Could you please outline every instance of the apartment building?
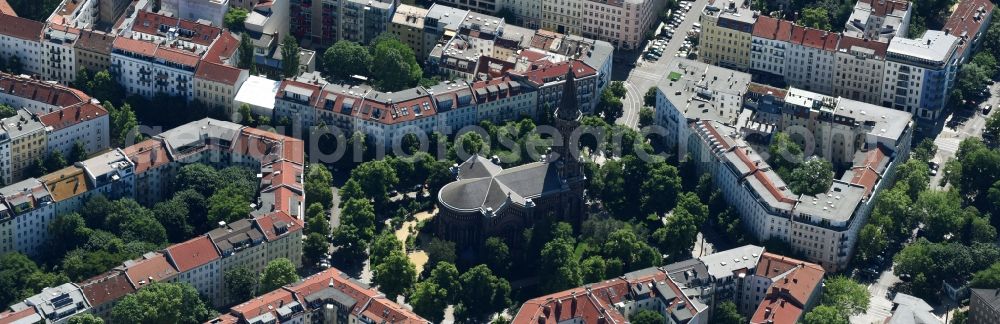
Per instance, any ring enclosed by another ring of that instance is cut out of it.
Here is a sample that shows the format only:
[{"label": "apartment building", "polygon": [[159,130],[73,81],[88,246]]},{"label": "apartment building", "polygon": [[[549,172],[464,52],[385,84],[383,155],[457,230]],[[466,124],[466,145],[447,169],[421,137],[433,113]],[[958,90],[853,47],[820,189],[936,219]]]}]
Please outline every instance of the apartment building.
[{"label": "apartment building", "polygon": [[1000,323],[1000,289],[971,289],[970,307],[968,311],[970,324],[993,324]]},{"label": "apartment building", "polygon": [[702,27],[702,33],[700,37],[700,55],[703,62],[741,71],[748,71],[751,65],[752,36],[754,25],[757,19],[757,13],[751,10],[749,2],[745,0],[739,3],[734,0],[713,0],[701,11],[700,20]]},{"label": "apartment building", "polygon": [[978,48],[992,21],[992,13],[995,6],[992,1],[984,0],[964,0],[958,2],[945,24],[944,29],[945,32],[960,38],[959,45],[956,56],[960,58],[958,63],[963,64],[971,60],[971,57]]},{"label": "apartment building", "polygon": [[751,39],[751,64],[750,68],[753,73],[758,75],[765,73],[772,77],[782,78],[785,76],[786,56],[787,50],[791,42],[791,35],[793,24],[791,21],[773,18],[766,16],[760,16],[754,25]]},{"label": "apartment building", "polygon": [[438,2],[444,5],[485,14],[496,14],[502,7],[497,3],[503,0],[443,0]]},{"label": "apartment building", "polygon": [[79,286],[72,283],[67,283],[59,286],[43,288],[41,292],[9,307],[10,311],[0,315],[0,321],[14,323],[33,323],[37,322],[56,323],[66,323],[73,316],[87,311],[90,307]]},{"label": "apartment building", "polygon": [[583,11],[582,4],[587,0],[541,0],[541,15],[542,19],[541,28],[563,34],[582,34],[580,27],[580,21],[583,17]]},{"label": "apartment building", "polygon": [[135,288],[129,282],[127,274],[123,271],[117,269],[90,278],[78,284],[82,291],[84,296],[91,305],[90,313],[102,317],[108,317],[112,308],[116,305],[118,300],[128,294],[135,292]]},{"label": "apartment building", "polygon": [[75,43],[79,37],[79,30],[53,24],[46,27],[41,38],[41,47],[43,52],[41,57],[43,61],[41,68],[41,77],[47,80],[56,81],[63,84],[68,84],[75,80],[77,67],[76,62]]},{"label": "apartment building", "polygon": [[250,76],[240,86],[231,104],[225,107],[226,116],[234,116],[243,105],[249,106],[252,114],[260,116],[274,117],[275,99],[281,81],[271,80],[263,77],[255,76]]},{"label": "apartment building", "polygon": [[111,53],[113,42],[115,37],[103,32],[84,29],[80,31],[79,37],[74,45],[76,55],[77,69],[79,70],[83,69],[91,73],[95,73],[100,71],[109,70],[111,66]]},{"label": "apartment building", "polygon": [[508,22],[512,24],[532,29],[536,29],[541,28],[542,8],[542,1],[532,0],[499,0],[498,6],[498,10],[495,14],[501,13],[501,11],[510,13],[514,20]]},{"label": "apartment building", "polygon": [[429,49],[424,48],[424,20],[430,10],[404,4],[400,4],[393,16],[388,28],[388,32],[394,35],[403,43],[412,49],[419,61],[426,57]]},{"label": "apartment building", "polygon": [[44,51],[39,40],[45,27],[43,23],[15,16],[0,14],[0,56],[4,57],[7,62],[9,69],[18,74],[41,74],[41,68],[43,64],[43,55]]},{"label": "apartment building", "polygon": [[855,5],[851,14],[844,26],[844,36],[886,42],[897,36],[906,37],[912,12],[912,7],[909,1],[893,0],[859,0]]},{"label": "apartment building", "polygon": [[86,102],[40,116],[40,122],[47,127],[47,144],[46,151],[48,155],[57,152],[64,156],[72,156],[73,147],[79,142],[87,154],[101,151],[110,147],[109,120],[108,112],[101,106],[91,102]]},{"label": "apartment building", "polygon": [[211,108],[226,111],[228,116],[232,116],[232,103],[242,85],[249,77],[249,71],[228,65],[221,64],[205,61],[198,66],[194,76],[195,100]]},{"label": "apartment building", "polygon": [[832,95],[873,104],[879,104],[881,97],[881,91],[884,74],[885,59],[889,43],[856,38],[846,35],[841,38],[835,57],[835,69],[832,80]]},{"label": "apartment building", "polygon": [[30,256],[38,256],[48,239],[48,225],[56,217],[55,208],[51,194],[44,184],[37,179],[31,178],[0,188],[0,193],[13,216],[12,223],[14,230],[12,239],[14,251]]},{"label": "apartment building", "polygon": [[277,321],[284,323],[392,323],[418,324],[431,323],[404,307],[387,298],[375,289],[334,268],[330,268],[305,278],[299,282],[285,286],[233,307],[218,317],[207,322],[213,324],[229,324]]},{"label": "apartment building", "polygon": [[666,2],[661,1],[641,0],[604,1],[587,0],[580,2],[582,15],[578,21],[580,28],[580,35],[584,37],[608,42],[618,49],[629,50],[639,48],[646,37],[646,32],[656,27],[659,22],[660,13],[664,10]]},{"label": "apartment building", "polygon": [[390,0],[376,0],[372,1],[362,0],[290,0],[291,33],[302,43],[315,48],[325,48],[340,40],[347,40],[363,44],[367,44],[380,34],[387,31],[396,10],[398,1]]},{"label": "apartment building", "polygon": [[36,160],[44,159],[47,147],[46,127],[40,120],[38,114],[33,114],[23,109],[17,111],[17,115],[0,120],[2,128],[10,143],[9,160],[10,172],[3,175],[5,179],[4,183],[9,183],[27,178],[30,165]]},{"label": "apartment building", "polygon": [[507,121],[516,120],[522,117],[532,117],[537,116],[537,96],[533,93],[522,88],[521,84],[508,78],[500,78],[492,80],[476,82],[471,86],[476,98],[478,115],[476,119],[480,121],[490,121],[495,124],[501,124]]},{"label": "apartment building", "polygon": [[893,38],[888,47],[881,93],[881,105],[908,112],[922,120],[936,120],[943,111],[957,74],[959,57],[957,51],[959,43],[959,38],[941,31],[928,30],[919,39],[911,39],[900,37]]},{"label": "apartment building", "polygon": [[456,34],[459,28],[471,12],[469,11],[434,3],[430,7],[424,19],[424,42],[419,53],[418,60],[425,60],[437,46],[444,46],[451,37]]},{"label": "apartment building", "polygon": [[827,94],[832,93],[834,71],[836,62],[835,55],[841,35],[821,30],[793,25],[789,45],[786,52],[787,56],[785,62],[785,81],[791,86]]},{"label": "apartment building", "polygon": [[537,95],[537,108],[539,112],[546,111],[554,111],[555,107],[559,107],[562,99],[563,86],[567,73],[571,70],[575,77],[577,100],[581,110],[586,113],[593,111],[598,100],[597,86],[598,77],[597,70],[580,61],[559,62],[561,63],[544,62],[532,65],[528,71],[513,71],[509,74],[511,79],[519,82]]},{"label": "apartment building", "polygon": [[814,264],[766,252],[761,246],[746,245],[697,258],[631,272],[615,278],[532,299],[524,303],[514,317],[513,323],[557,323],[587,321],[593,318],[603,318],[611,322],[627,323],[630,318],[642,310],[650,310],[661,314],[669,324],[713,323],[715,308],[724,301],[734,301],[740,314],[752,319],[751,323],[793,324],[820,301],[824,270]]},{"label": "apartment building", "polygon": [[[692,154],[704,172],[710,173],[726,199],[734,206],[738,206],[745,230],[761,240],[778,239],[787,241],[812,262],[816,262],[831,272],[846,266],[860,230],[885,179],[892,179],[895,166],[908,154],[912,128],[908,113],[842,98],[833,98],[794,88],[788,91],[749,85],[750,75],[687,60],[677,60],[669,65],[667,78],[658,86],[656,122],[667,130],[668,146],[677,148],[679,154]],[[780,178],[742,137],[751,135],[766,139],[772,132],[802,127],[815,135],[809,142],[817,144],[814,154],[850,170],[834,182],[828,193],[812,196],[804,196],[791,192]],[[755,112],[746,115],[744,108]]]},{"label": "apartment building", "polygon": [[229,8],[229,0],[164,0],[160,2],[160,12],[169,12],[175,14],[172,16],[182,19],[192,21],[205,21],[214,26],[220,27],[224,27],[224,17]]}]

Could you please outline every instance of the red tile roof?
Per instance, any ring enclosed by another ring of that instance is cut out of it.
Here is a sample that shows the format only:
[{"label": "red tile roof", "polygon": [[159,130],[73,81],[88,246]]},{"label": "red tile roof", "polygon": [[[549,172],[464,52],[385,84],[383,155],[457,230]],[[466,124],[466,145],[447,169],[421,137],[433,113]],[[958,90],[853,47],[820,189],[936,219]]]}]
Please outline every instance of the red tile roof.
[{"label": "red tile roof", "polygon": [[280,161],[270,165],[273,171],[263,176],[263,180],[269,183],[268,187],[263,190],[266,190],[278,187],[285,186],[300,192],[303,192],[303,186],[300,180],[303,174],[303,169],[301,165],[288,161]]},{"label": "red tile roof", "polygon": [[977,35],[981,30],[984,33],[979,37],[984,37],[987,26],[984,22],[991,15],[995,5],[989,0],[961,0],[946,22],[943,30],[950,34],[965,40],[961,45],[959,51],[964,52],[968,45]]},{"label": "red tile roof", "polygon": [[837,33],[832,33],[827,31],[794,25],[792,29],[790,42],[805,46],[830,51],[835,51],[841,35]]},{"label": "red tile roof", "polygon": [[197,67],[200,57],[190,52],[170,48],[160,47],[155,52],[154,57],[161,59],[165,61],[174,63],[186,66]]},{"label": "red tile roof", "polygon": [[[688,318],[698,313],[693,307],[675,307],[682,303],[690,305],[690,303],[674,281],[668,278],[665,272],[657,269],[632,278],[625,276],[532,299],[524,303],[513,319],[512,323],[553,324],[576,319],[586,323],[625,323],[625,317],[613,305],[626,299],[632,286],[637,285],[664,284],[672,290],[674,295],[680,297],[670,300],[671,304],[667,308],[667,312],[691,312],[682,317]],[[650,289],[650,296],[657,294],[656,290]]]},{"label": "red tile roof", "polygon": [[53,130],[59,130],[88,121],[97,119],[108,115],[108,112],[101,106],[89,102],[81,105],[76,105],[47,114],[40,117],[40,121],[45,125],[53,128]]},{"label": "red tile roof", "polygon": [[777,279],[768,289],[768,294],[759,306],[751,319],[751,323],[793,324],[798,321],[810,299],[821,284],[825,271],[818,265],[770,253],[764,253],[758,263],[757,275]]},{"label": "red tile roof", "polygon": [[847,36],[842,36],[839,43],[838,48],[843,51],[849,51],[853,47],[865,48],[874,51],[876,56],[884,58],[886,54],[889,45],[888,42],[881,42],[873,40],[863,39]]},{"label": "red tile roof", "polygon": [[148,57],[153,57],[157,50],[157,45],[150,42],[123,37],[117,37],[113,43],[113,48],[122,50]]},{"label": "red tile roof", "polygon": [[160,26],[173,27],[177,27],[180,29],[190,31],[194,33],[190,38],[186,35],[181,38],[200,45],[209,46],[222,32],[221,28],[200,24],[196,22],[166,16],[146,11],[139,11],[133,23],[132,30],[136,32],[152,35],[160,34],[159,30]]},{"label": "red tile roof", "polygon": [[17,312],[10,311],[0,312],[0,324],[5,324],[18,322],[25,319],[30,318],[34,316],[36,320],[44,320],[37,312],[34,307],[28,307]]},{"label": "red tile roof", "polygon": [[178,274],[178,272],[173,265],[169,263],[164,255],[160,253],[156,253],[148,258],[136,260],[133,264],[131,261],[126,262],[125,272],[133,286],[140,288],[153,282],[161,282],[170,280]]},{"label": "red tile roof", "polygon": [[119,270],[113,270],[111,271],[91,278],[79,284],[85,296],[92,306],[96,307],[111,302],[115,301],[122,297],[135,291],[135,289],[123,272]]},{"label": "red tile roof", "polygon": [[115,37],[99,31],[86,30],[85,29],[80,31],[80,36],[74,46],[77,48],[109,55],[111,51]]},{"label": "red tile roof", "polygon": [[894,11],[906,11],[909,5],[909,1],[883,0],[859,0],[859,2],[867,3],[871,6],[873,11],[875,15],[883,17],[890,13]]},{"label": "red tile roof", "polygon": [[787,94],[787,90],[763,84],[762,84],[752,82],[748,84],[747,93],[756,93],[761,95],[765,95],[769,93],[781,100],[783,100]]},{"label": "red tile roof", "polygon": [[188,241],[171,246],[166,249],[167,254],[177,268],[179,272],[185,272],[203,265],[218,259],[220,255],[211,240],[206,236],[200,236]]},{"label": "red tile roof", "polygon": [[[273,241],[281,238],[291,233],[295,233],[300,231],[304,228],[301,222],[284,211],[279,211],[258,217],[254,219],[258,226],[263,232],[268,241]],[[288,229],[283,233],[278,233],[277,230],[283,225]]]},{"label": "red tile roof", "polygon": [[135,164],[135,171],[138,175],[147,171],[172,162],[167,146],[160,139],[150,139],[127,147],[123,149],[128,158]]},{"label": "red tile roof", "polygon": [[881,170],[878,170],[880,164],[887,156],[880,145],[875,149],[869,150],[866,155],[865,159],[861,165],[856,166],[852,169],[854,173],[850,183],[863,186],[866,191],[866,196],[870,195],[881,176]]},{"label": "red tile roof", "polygon": [[60,107],[65,107],[91,101],[91,97],[78,90],[59,85],[32,79],[24,78],[13,75],[0,72],[0,92],[30,100]]},{"label": "red tile roof", "polygon": [[234,67],[211,62],[204,60],[199,64],[194,77],[206,80],[221,83],[228,85],[235,86],[240,79],[244,70]]},{"label": "red tile roof", "polygon": [[42,32],[44,28],[44,23],[15,16],[0,14],[0,35],[5,35],[26,40],[31,40],[36,41],[40,40]]},{"label": "red tile roof", "polygon": [[416,324],[429,322],[398,304],[386,298],[378,291],[362,285],[344,273],[335,268],[330,268],[307,278],[299,283],[285,288],[295,293],[300,299],[327,288],[332,287],[357,301],[350,312],[355,315],[363,315],[376,323],[407,323]]},{"label": "red tile roof", "polygon": [[[270,292],[246,302],[231,308],[231,314],[246,321],[267,313],[272,313],[277,311],[277,309],[296,300],[289,290],[279,289]],[[274,318],[278,317],[276,313]]]},{"label": "red tile roof", "polygon": [[789,41],[790,39],[793,22],[781,19],[778,19],[766,16],[759,16],[756,23],[754,25],[753,32],[753,36],[774,40],[785,41]]},{"label": "red tile roof", "polygon": [[[560,62],[542,67],[535,66],[533,69],[525,72],[518,72],[513,74],[520,74],[537,87],[556,80],[563,77],[567,74],[571,62]],[[595,75],[597,71],[580,61],[575,60],[571,63],[574,69],[574,76],[578,79]]]},{"label": "red tile roof", "polygon": [[227,31],[224,31],[212,44],[204,56],[204,60],[207,61],[220,64],[234,56],[238,49],[241,40],[234,34]]},{"label": "red tile roof", "polygon": [[7,0],[0,0],[0,14],[2,14],[16,17],[17,15],[13,8],[10,5]]}]

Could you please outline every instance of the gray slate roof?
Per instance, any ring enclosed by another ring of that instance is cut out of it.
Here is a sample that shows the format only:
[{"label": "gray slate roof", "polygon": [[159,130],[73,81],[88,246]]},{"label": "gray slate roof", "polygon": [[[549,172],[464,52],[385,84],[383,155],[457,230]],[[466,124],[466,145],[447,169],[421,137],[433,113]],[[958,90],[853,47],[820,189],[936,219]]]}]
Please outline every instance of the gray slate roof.
[{"label": "gray slate roof", "polygon": [[545,194],[561,190],[562,182],[555,164],[542,162],[534,162],[508,169],[503,169],[487,159],[479,156],[473,156],[459,166],[458,175],[458,180],[443,187],[439,194],[440,201],[446,205],[459,210],[473,210],[478,209],[485,212],[488,208],[496,211],[505,206],[508,201],[524,206],[528,199],[536,198]]}]

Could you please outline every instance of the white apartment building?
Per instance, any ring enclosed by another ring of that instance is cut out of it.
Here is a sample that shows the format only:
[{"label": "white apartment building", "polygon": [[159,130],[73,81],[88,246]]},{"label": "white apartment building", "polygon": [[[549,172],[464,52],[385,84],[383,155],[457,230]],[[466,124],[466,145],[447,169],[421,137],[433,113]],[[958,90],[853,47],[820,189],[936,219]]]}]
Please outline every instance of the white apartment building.
[{"label": "white apartment building", "polygon": [[581,22],[583,11],[583,3],[588,0],[541,0],[541,15],[542,19],[541,28],[563,34],[571,34],[582,35]]},{"label": "white apartment building", "polygon": [[791,41],[786,52],[785,69],[785,81],[791,86],[827,94],[832,92],[832,83],[836,62],[835,55],[839,41],[841,35],[821,30],[797,26],[792,26]]},{"label": "white apartment building", "polygon": [[62,84],[67,84],[74,81],[76,77],[76,51],[74,45],[79,37],[78,30],[71,30],[66,27],[54,25],[45,28],[43,36],[41,39],[41,47],[43,51],[41,57],[43,61],[41,71],[42,78],[58,82]]},{"label": "white apartment building", "polygon": [[889,42],[881,92],[881,105],[908,112],[923,120],[935,120],[940,116],[948,100],[949,93],[957,75],[959,57],[957,56],[958,38],[941,31],[928,30],[921,38],[915,39],[896,37]]},{"label": "white apartment building", "polygon": [[201,295],[216,297],[222,288],[223,274],[220,270],[221,266],[220,255],[209,236],[200,236],[185,242],[176,244],[167,248],[163,251],[179,273],[176,281],[191,284]]},{"label": "white apartment building", "polygon": [[844,32],[845,36],[887,42],[897,36],[905,37],[908,31],[909,24],[912,11],[909,1],[893,0],[859,0],[855,5],[851,14],[845,25]]},{"label": "white apartment building", "polygon": [[750,70],[756,73],[767,73],[779,77],[784,77],[785,73],[786,57],[786,49],[790,46],[793,23],[789,21],[781,19],[777,19],[766,16],[759,16],[753,28],[751,47],[751,63]]},{"label": "white apartment building", "polygon": [[4,179],[3,183],[10,183],[28,178],[29,167],[35,160],[44,158],[47,146],[46,126],[40,122],[37,114],[32,114],[26,110],[22,109],[17,111],[17,115],[0,120],[2,129],[9,141],[10,149],[9,154],[4,151],[3,156],[4,160],[9,157],[10,173],[3,174]]},{"label": "white apartment building", "polygon": [[174,49],[162,48],[153,43],[119,36],[115,41],[112,53],[112,72],[128,92],[150,99],[159,94],[164,94],[183,97],[189,99],[193,99],[193,77],[199,60],[198,56]]},{"label": "white apartment building", "polygon": [[638,48],[645,39],[645,33],[658,25],[660,14],[664,9],[666,2],[662,1],[642,0],[604,1],[589,0],[581,1],[582,9],[582,15],[579,21],[582,36],[608,42],[617,48],[626,50]]},{"label": "white apartment building", "polygon": [[0,193],[13,214],[13,219],[7,221],[12,223],[14,247],[14,251],[30,256],[36,256],[41,252],[48,239],[48,226],[56,216],[56,209],[49,192],[42,182],[34,178],[25,180],[0,188]]},{"label": "white apartment building", "polygon": [[43,29],[45,28],[43,23],[19,17],[0,14],[0,56],[6,60],[9,68],[15,60],[20,67],[20,71],[16,69],[12,72],[27,74],[42,74],[43,56],[44,51],[39,41],[42,36]]},{"label": "white apartment building", "polygon": [[224,27],[224,17],[229,8],[229,0],[165,0],[160,2],[160,10],[174,13],[174,17],[186,20],[195,21],[203,20],[209,22],[214,26],[220,27]]},{"label": "white apartment building", "polygon": [[542,10],[542,1],[534,0],[499,0],[498,7],[498,13],[502,10],[506,10],[512,13],[516,20],[509,23],[516,25],[532,29],[541,28]]},{"label": "white apartment building", "polygon": [[88,102],[72,106],[41,116],[39,121],[47,127],[48,136],[46,153],[59,152],[64,156],[70,157],[74,146],[78,142],[82,144],[88,154],[99,152],[110,147],[109,120],[108,112],[102,107],[92,102]]},{"label": "white apartment building", "polygon": [[507,79],[493,79],[495,80],[476,82],[472,86],[476,98],[478,115],[476,119],[481,121],[488,120],[495,124],[499,124],[509,121],[516,120],[524,116],[537,116],[537,96],[533,93],[525,91],[518,82]]}]

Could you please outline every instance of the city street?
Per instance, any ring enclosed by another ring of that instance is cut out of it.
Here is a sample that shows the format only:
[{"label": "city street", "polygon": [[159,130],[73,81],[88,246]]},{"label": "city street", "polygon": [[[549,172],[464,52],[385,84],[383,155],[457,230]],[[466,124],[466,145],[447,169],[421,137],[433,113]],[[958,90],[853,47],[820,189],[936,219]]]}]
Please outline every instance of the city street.
[{"label": "city street", "polygon": [[[678,27],[673,38],[667,42],[661,58],[656,61],[647,61],[642,58],[643,52],[635,54],[635,67],[630,70],[623,81],[628,93],[623,100],[623,115],[615,123],[635,128],[638,124],[639,118],[639,112],[643,105],[643,96],[648,89],[653,86],[666,75],[666,67],[671,60],[676,59],[675,55],[683,44],[686,34],[699,19],[701,11],[707,3],[707,0],[698,0],[693,2],[691,9],[686,13],[685,18]],[[628,69],[628,61],[634,56],[628,56],[629,60],[616,66]],[[615,80],[622,80],[620,73]],[[661,24],[661,28],[665,25]]]}]

